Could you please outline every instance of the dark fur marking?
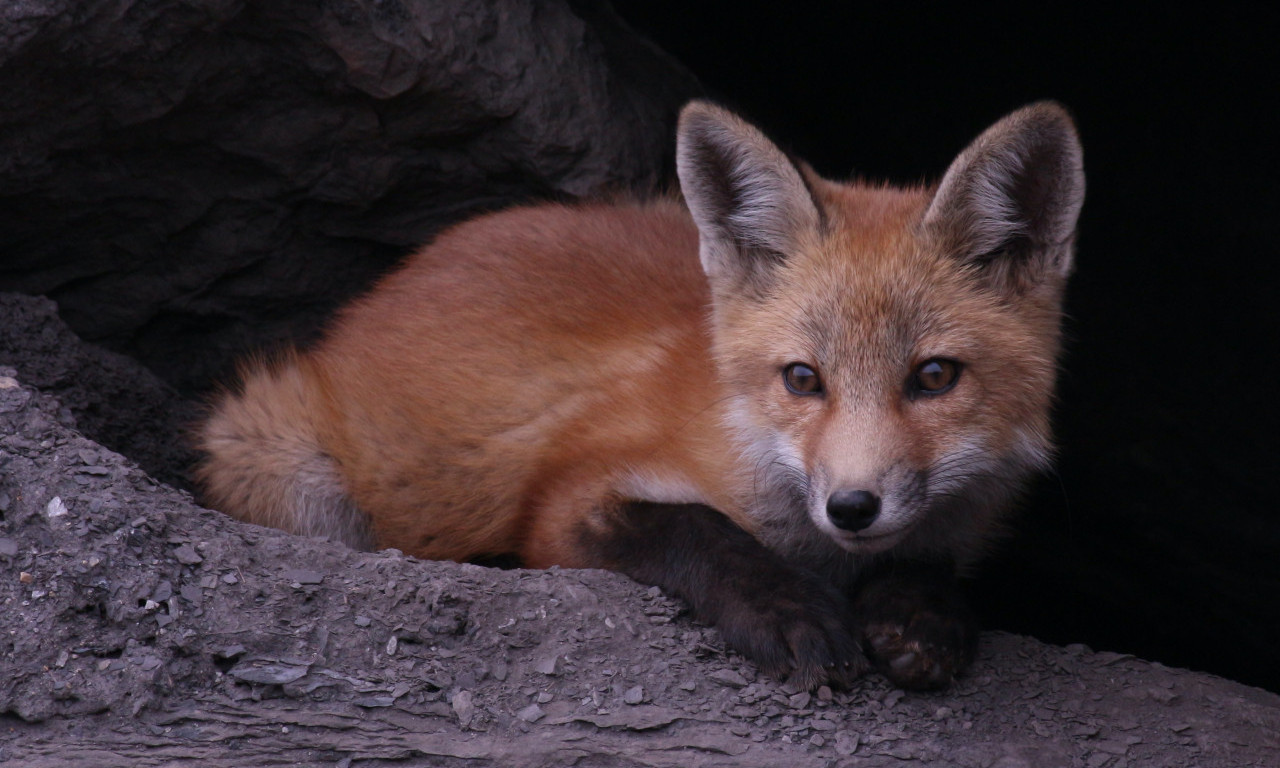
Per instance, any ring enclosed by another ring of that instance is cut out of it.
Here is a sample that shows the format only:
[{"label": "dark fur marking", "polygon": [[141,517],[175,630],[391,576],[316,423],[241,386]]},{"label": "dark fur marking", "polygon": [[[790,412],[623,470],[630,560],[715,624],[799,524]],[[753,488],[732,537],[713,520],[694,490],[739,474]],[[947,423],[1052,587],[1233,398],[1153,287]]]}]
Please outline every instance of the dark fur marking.
[{"label": "dark fur marking", "polygon": [[611,527],[605,532],[591,531],[585,525],[580,532],[580,546],[602,558],[604,566],[621,572],[641,582],[658,586],[688,602],[695,617],[718,628],[727,644],[757,663],[766,673],[776,676],[786,675],[793,683],[810,688],[828,682],[845,685],[869,666],[855,637],[847,599],[826,579],[785,561],[717,511],[704,505],[626,502],[610,516]]},{"label": "dark fur marking", "polygon": [[970,665],[976,653],[978,636],[977,619],[960,592],[953,567],[945,564],[896,563],[867,578],[857,594],[855,608],[865,645],[877,668],[894,684],[903,688],[923,690],[945,688]]}]

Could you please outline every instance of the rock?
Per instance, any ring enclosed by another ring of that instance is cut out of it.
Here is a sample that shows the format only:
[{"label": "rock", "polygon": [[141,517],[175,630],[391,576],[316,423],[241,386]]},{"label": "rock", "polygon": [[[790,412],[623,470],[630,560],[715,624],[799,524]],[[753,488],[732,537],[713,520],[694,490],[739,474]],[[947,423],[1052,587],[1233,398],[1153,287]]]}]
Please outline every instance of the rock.
[{"label": "rock", "polygon": [[720,669],[712,673],[709,678],[713,681],[732,688],[743,688],[749,683],[742,674],[732,669]]},{"label": "rock", "polygon": [[227,673],[231,676],[246,682],[269,684],[283,684],[295,681],[307,674],[309,666],[283,663],[275,660],[246,660],[240,662]]},{"label": "rock", "polygon": [[671,178],[673,121],[680,104],[701,90],[691,73],[625,26],[606,3],[522,0],[395,0],[330,4],[296,0],[248,4],[223,0],[111,0],[96,6],[77,0],[31,0],[0,16],[0,237],[4,250],[0,290],[56,295],[62,315],[81,336],[129,353],[183,389],[207,387],[245,347],[306,338],[341,300],[360,290],[407,251],[462,216],[523,200],[658,186]]}]

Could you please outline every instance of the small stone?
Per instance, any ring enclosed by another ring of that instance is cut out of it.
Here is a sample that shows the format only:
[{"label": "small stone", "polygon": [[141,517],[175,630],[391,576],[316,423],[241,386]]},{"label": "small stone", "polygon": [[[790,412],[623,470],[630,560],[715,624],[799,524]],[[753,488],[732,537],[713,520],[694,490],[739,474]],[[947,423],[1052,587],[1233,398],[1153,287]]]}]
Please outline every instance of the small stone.
[{"label": "small stone", "polygon": [[815,734],[809,738],[809,742],[812,746],[817,747],[821,747],[825,745],[826,741],[821,735]]},{"label": "small stone", "polygon": [[221,575],[221,581],[226,584],[231,585],[237,584],[239,582],[239,578],[235,572],[229,572]]},{"label": "small stone", "polygon": [[545,712],[536,704],[532,704],[520,710],[516,716],[522,721],[530,723],[534,723],[541,719],[545,716]]},{"label": "small stone", "polygon": [[473,697],[471,692],[466,690],[461,690],[454,694],[451,703],[454,712],[457,716],[462,727],[467,727],[473,718],[475,709],[473,702]]},{"label": "small stone", "polygon": [[398,647],[398,638],[393,634],[387,641],[385,648],[386,655],[391,656],[395,655]]},{"label": "small stone", "polygon": [[695,681],[689,680],[680,683],[678,687],[679,689],[687,692],[691,692],[695,691],[697,686]]},{"label": "small stone", "polygon": [[535,671],[545,675],[552,676],[560,674],[561,670],[561,657],[557,654],[552,656],[541,659],[535,666]]},{"label": "small stone", "polygon": [[794,709],[803,709],[807,707],[812,699],[808,692],[803,691],[789,697],[788,702],[789,706]]},{"label": "small stone", "polygon": [[235,644],[234,645],[228,646],[217,652],[218,656],[225,659],[232,659],[245,653],[247,649],[243,644]]},{"label": "small stone", "polygon": [[193,547],[187,543],[178,547],[174,551],[174,556],[181,564],[188,565],[193,565],[203,562],[203,557],[197,553]]},{"label": "small stone", "polygon": [[150,599],[158,603],[168,600],[173,595],[172,583],[166,580],[159,583],[153,592]]},{"label": "small stone", "polygon": [[743,688],[749,683],[742,675],[735,670],[731,669],[721,669],[710,674],[709,678],[713,681],[729,687],[738,688]]},{"label": "small stone", "polygon": [[293,682],[305,676],[309,669],[309,665],[296,665],[270,661],[241,661],[227,673],[233,677],[248,682],[267,684],[283,684]]},{"label": "small stone", "polygon": [[503,683],[507,678],[509,673],[509,668],[506,662],[502,661],[495,662],[490,672],[491,676],[496,680]]},{"label": "small stone", "polygon": [[624,694],[623,700],[626,704],[633,705],[637,705],[643,702],[644,698],[644,692],[642,686],[637,685],[627,690]]},{"label": "small stone", "polygon": [[65,504],[59,496],[54,496],[48,503],[46,507],[46,516],[50,518],[60,517],[68,514],[68,510]]},{"label": "small stone", "polygon": [[372,621],[369,617],[365,616],[356,616],[354,620],[355,625],[362,628],[371,626]]},{"label": "small stone", "polygon": [[9,538],[0,538],[0,556],[7,557],[14,557],[18,552],[18,544],[16,540]]},{"label": "small stone", "polygon": [[318,584],[322,583],[324,577],[323,573],[317,571],[304,569],[289,569],[282,575],[286,581],[294,582],[300,584]]},{"label": "small stone", "polygon": [[835,734],[834,743],[834,748],[838,755],[849,756],[854,754],[859,744],[859,735],[855,733],[847,731],[841,731]]},{"label": "small stone", "polygon": [[824,685],[819,687],[817,694],[818,701],[829,703],[833,701],[833,692],[829,686]]},{"label": "small stone", "polygon": [[554,694],[545,691],[538,694],[536,698],[536,702],[540,704],[550,703],[554,698]]}]

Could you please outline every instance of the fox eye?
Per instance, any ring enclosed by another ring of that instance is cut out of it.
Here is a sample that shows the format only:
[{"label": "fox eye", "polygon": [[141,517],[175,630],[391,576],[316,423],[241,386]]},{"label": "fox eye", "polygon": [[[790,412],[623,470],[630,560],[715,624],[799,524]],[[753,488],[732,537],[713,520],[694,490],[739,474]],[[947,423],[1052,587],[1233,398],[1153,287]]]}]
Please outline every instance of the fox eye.
[{"label": "fox eye", "polygon": [[954,387],[959,378],[962,366],[958,362],[941,358],[934,358],[921,363],[915,370],[909,383],[908,390],[913,395],[921,394],[931,396],[943,394]]},{"label": "fox eye", "polygon": [[793,363],[786,366],[783,371],[783,377],[785,385],[790,392],[797,395],[814,395],[823,393],[823,385],[817,373],[808,365],[801,363]]}]

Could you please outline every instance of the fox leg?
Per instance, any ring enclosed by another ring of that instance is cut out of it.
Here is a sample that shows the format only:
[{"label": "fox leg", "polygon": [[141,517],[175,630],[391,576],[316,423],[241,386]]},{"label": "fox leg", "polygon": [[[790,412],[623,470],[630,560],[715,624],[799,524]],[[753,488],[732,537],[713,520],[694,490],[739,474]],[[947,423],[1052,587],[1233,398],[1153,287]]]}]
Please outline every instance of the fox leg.
[{"label": "fox leg", "polygon": [[975,656],[978,636],[977,620],[960,591],[951,565],[901,562],[866,577],[854,599],[854,610],[870,655],[878,670],[897,686],[910,689],[934,689],[946,687],[969,666]]},{"label": "fox leg", "polygon": [[787,679],[809,689],[828,681],[845,685],[869,667],[854,633],[847,598],[827,580],[783,560],[718,511],[705,505],[622,501],[618,507],[579,526],[576,547],[588,566],[619,571],[640,582],[657,586],[687,601],[695,617],[718,628],[728,645],[757,663],[768,674]]}]

